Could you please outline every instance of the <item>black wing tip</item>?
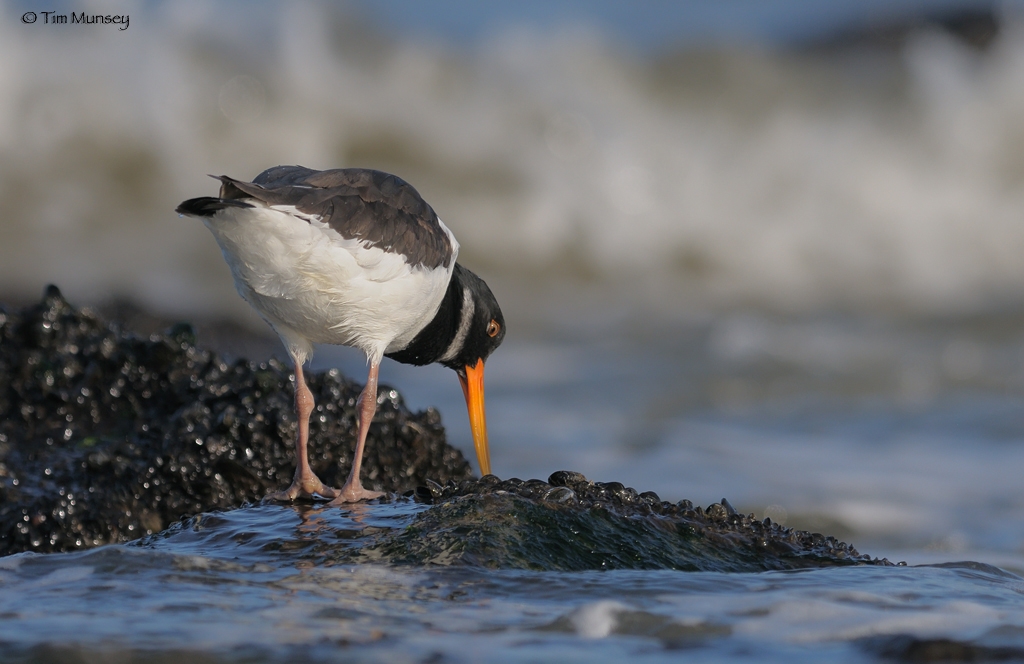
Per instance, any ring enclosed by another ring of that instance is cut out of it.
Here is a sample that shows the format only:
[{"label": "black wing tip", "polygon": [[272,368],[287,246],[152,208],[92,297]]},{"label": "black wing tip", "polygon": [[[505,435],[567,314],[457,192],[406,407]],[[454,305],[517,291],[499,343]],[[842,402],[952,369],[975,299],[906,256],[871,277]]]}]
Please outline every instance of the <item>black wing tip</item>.
[{"label": "black wing tip", "polygon": [[250,208],[255,206],[240,200],[209,197],[200,197],[186,200],[176,207],[175,212],[184,215],[198,217],[209,217],[224,209],[231,207],[244,208]]}]

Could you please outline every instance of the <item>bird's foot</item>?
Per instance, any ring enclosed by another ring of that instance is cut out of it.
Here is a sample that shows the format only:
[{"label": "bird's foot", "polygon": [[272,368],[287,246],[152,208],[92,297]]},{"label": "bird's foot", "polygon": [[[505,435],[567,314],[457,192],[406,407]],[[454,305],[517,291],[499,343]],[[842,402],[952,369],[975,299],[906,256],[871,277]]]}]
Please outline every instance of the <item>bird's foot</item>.
[{"label": "bird's foot", "polygon": [[289,487],[282,491],[272,492],[265,497],[264,501],[283,502],[292,502],[299,498],[313,500],[338,498],[340,491],[331,487],[324,485],[316,475],[311,473],[308,477],[295,477]]},{"label": "bird's foot", "polygon": [[347,482],[328,505],[332,507],[339,506],[364,500],[370,500],[381,497],[384,493],[375,491],[371,491],[363,488],[360,482]]}]

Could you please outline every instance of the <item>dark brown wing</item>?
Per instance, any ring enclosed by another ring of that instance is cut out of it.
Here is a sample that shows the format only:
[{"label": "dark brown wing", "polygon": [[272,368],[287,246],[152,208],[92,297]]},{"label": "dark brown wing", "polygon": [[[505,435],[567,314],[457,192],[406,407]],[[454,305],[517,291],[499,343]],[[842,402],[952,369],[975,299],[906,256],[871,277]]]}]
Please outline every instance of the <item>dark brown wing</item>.
[{"label": "dark brown wing", "polygon": [[362,240],[369,246],[404,255],[410,265],[420,265],[427,268],[450,267],[454,253],[451,239],[441,226],[436,214],[412,186],[396,176],[375,170],[353,168],[318,171],[298,166],[277,166],[264,171],[250,184],[221,175],[221,198],[231,200],[256,199],[270,205],[293,206],[302,213],[319,217],[344,238]]}]

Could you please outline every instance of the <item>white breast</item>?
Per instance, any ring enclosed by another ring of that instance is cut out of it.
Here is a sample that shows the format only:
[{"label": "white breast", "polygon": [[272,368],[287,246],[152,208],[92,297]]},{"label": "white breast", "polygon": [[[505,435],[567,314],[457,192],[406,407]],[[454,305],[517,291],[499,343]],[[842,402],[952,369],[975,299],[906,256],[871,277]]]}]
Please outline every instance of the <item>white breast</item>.
[{"label": "white breast", "polygon": [[345,239],[318,218],[294,214],[294,209],[259,206],[251,208],[229,207],[204,221],[219,243],[240,294],[274,327],[294,355],[303,361],[311,351],[310,342],[346,345],[362,349],[371,361],[379,362],[384,353],[404,348],[433,317],[439,307],[454,268],[458,245],[450,231],[440,224],[452,240],[453,256],[450,266],[433,269],[410,266],[402,255],[366,246],[362,241]]}]

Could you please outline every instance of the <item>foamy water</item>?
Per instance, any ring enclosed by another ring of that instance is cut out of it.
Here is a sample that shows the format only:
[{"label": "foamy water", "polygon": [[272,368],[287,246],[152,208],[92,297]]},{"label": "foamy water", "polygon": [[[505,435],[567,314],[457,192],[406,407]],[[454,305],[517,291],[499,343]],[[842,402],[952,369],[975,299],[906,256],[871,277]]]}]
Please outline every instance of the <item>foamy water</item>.
[{"label": "foamy water", "polygon": [[139,7],[131,29],[119,33],[22,25],[8,5],[0,38],[0,122],[2,239],[0,277],[7,292],[34,294],[45,281],[59,281],[74,299],[103,300],[114,294],[169,312],[241,311],[218,255],[202,229],[170,212],[181,199],[215,191],[206,173],[252,177],[269,165],[295,162],[313,167],[370,166],[394,171],[417,186],[461,239],[466,263],[515,278],[566,273],[625,282],[634,293],[657,284],[689,305],[908,307],[915,310],[975,309],[1020,300],[1024,155],[1018,121],[1024,111],[1024,31],[1010,20],[993,46],[981,53],[939,30],[912,35],[898,51],[851,49],[828,55],[737,48],[640,56],[593,29],[503,30],[468,50],[382,36],[348,14],[309,4],[217,5],[185,2]]}]

